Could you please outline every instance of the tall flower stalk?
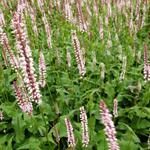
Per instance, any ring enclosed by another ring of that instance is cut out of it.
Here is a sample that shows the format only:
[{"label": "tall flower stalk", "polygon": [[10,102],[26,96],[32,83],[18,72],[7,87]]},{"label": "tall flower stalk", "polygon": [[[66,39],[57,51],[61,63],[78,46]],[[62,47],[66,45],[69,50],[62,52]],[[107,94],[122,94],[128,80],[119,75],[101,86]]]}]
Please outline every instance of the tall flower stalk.
[{"label": "tall flower stalk", "polygon": [[66,56],[67,60],[67,64],[70,69],[71,66],[71,57],[70,50],[68,48],[67,51]]},{"label": "tall flower stalk", "polygon": [[114,124],[112,120],[112,116],[109,111],[104,101],[100,101],[99,108],[100,106],[100,111],[102,123],[103,123],[105,127],[104,132],[105,130],[105,135],[107,136],[108,146],[109,150],[118,150],[120,149],[117,141],[116,134],[116,130]]},{"label": "tall flower stalk", "polygon": [[75,145],[75,139],[73,131],[73,128],[71,123],[69,119],[67,118],[65,118],[65,122],[67,130],[67,135],[69,147],[75,147],[76,143]]},{"label": "tall flower stalk", "polygon": [[4,15],[2,11],[0,11],[0,26],[5,26],[6,23],[5,22]]},{"label": "tall flower stalk", "polygon": [[80,46],[80,43],[77,37],[76,32],[77,31],[72,31],[72,43],[74,47],[76,60],[78,66],[79,72],[81,76],[84,76],[86,72],[85,63],[83,56],[83,53]]},{"label": "tall flower stalk", "polygon": [[82,129],[82,141],[83,147],[87,147],[89,143],[89,137],[88,126],[88,122],[86,112],[84,108],[85,107],[80,107],[80,117]]},{"label": "tall flower stalk", "polygon": [[37,82],[36,81],[35,69],[33,65],[33,60],[31,50],[29,46],[29,41],[28,43],[27,35],[25,31],[25,26],[22,20],[20,13],[16,12],[15,12],[12,23],[15,36],[16,40],[16,45],[18,52],[20,56],[20,67],[21,67],[24,78],[24,82],[26,85],[28,89],[28,91],[31,96],[31,100],[37,102],[35,103],[40,103],[41,101],[41,95],[39,90],[39,86]]},{"label": "tall flower stalk", "polygon": [[144,46],[144,77],[145,81],[148,80],[149,82],[150,78],[150,65],[148,63],[148,52],[147,48],[148,50],[146,43]]},{"label": "tall flower stalk", "polygon": [[85,21],[84,16],[82,11],[81,0],[76,0],[76,4],[78,16],[80,26],[80,30],[84,32],[86,32],[88,30],[87,23]]},{"label": "tall flower stalk", "polygon": [[19,106],[20,108],[23,112],[28,114],[31,115],[33,111],[33,107],[32,104],[26,96],[25,95],[23,90],[22,92],[22,90],[17,84],[15,80],[13,83],[13,86],[16,94],[16,98]]},{"label": "tall flower stalk", "polygon": [[43,54],[41,50],[40,52],[39,63],[39,85],[42,87],[44,87],[46,83],[46,70],[45,59]]},{"label": "tall flower stalk", "polygon": [[118,101],[115,97],[113,104],[113,115],[115,118],[118,117]]},{"label": "tall flower stalk", "polygon": [[1,28],[0,35],[0,42],[3,48],[3,52],[4,51],[6,55],[6,60],[8,55],[9,58],[10,59],[8,59],[10,63],[12,68],[14,69],[18,69],[19,67],[18,61],[11,48],[10,49],[8,38],[5,32],[4,33],[2,29]]}]

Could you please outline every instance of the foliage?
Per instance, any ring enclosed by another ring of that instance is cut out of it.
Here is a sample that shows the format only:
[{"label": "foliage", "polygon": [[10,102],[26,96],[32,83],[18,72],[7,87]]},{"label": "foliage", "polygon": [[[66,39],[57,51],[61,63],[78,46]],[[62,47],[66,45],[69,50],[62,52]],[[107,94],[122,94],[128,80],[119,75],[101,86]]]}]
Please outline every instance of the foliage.
[{"label": "foliage", "polygon": [[[42,49],[45,57],[46,67],[46,86],[41,90],[42,98],[42,105],[34,105],[34,110],[33,115],[29,116],[21,111],[17,104],[14,92],[12,85],[13,81],[17,79],[17,73],[8,66],[6,68],[2,52],[0,55],[0,108],[3,112],[4,118],[0,123],[0,150],[45,150],[49,149],[54,150],[59,149],[63,150],[65,149],[69,150],[67,143],[67,135],[65,123],[64,121],[65,117],[69,117],[73,125],[76,142],[76,149],[99,150],[108,150],[107,141],[103,130],[104,126],[102,125],[99,110],[99,103],[102,98],[105,101],[111,113],[113,110],[113,101],[116,97],[118,101],[118,118],[113,118],[117,132],[117,137],[121,150],[148,150],[148,145],[147,143],[150,132],[150,83],[143,80],[143,60],[141,54],[143,57],[143,43],[146,42],[149,48],[149,24],[148,11],[146,17],[145,24],[135,35],[129,34],[129,28],[124,23],[124,16],[120,16],[120,23],[115,26],[113,20],[110,20],[108,27],[104,27],[104,40],[100,39],[98,28],[99,24],[98,18],[92,11],[92,16],[90,20],[90,36],[85,32],[81,32],[76,25],[70,23],[65,19],[63,14],[54,7],[48,20],[51,25],[52,43],[52,48],[48,48],[46,39],[47,39],[42,21],[42,17],[36,2],[35,4],[37,11],[37,24],[39,32],[39,38],[36,37],[32,28],[32,24],[29,16],[27,16],[26,21],[28,36],[33,55],[37,75],[38,73],[38,67],[39,49]],[[86,75],[81,78],[77,67],[73,46],[71,40],[71,30],[77,30],[77,35],[81,45],[85,49],[86,69]],[[82,147],[82,140],[80,118],[80,109],[81,105],[85,107],[87,113],[90,142],[87,148]],[[8,35],[11,48],[16,54],[15,39],[12,32],[11,23],[12,15],[7,8],[0,6],[4,14],[6,22],[4,30]],[[119,79],[122,68],[122,56],[126,56],[127,60],[126,71],[124,80],[120,81]],[[71,54],[71,67],[67,67],[67,61],[66,54],[68,48]],[[101,63],[105,64],[105,76],[104,80],[101,79]],[[7,6],[13,10],[16,6],[15,1],[11,0]],[[107,44],[109,33],[111,36],[112,46],[108,49]],[[120,28],[117,32],[119,40],[114,39],[116,32],[115,27]],[[93,63],[93,51],[95,54],[97,63]],[[48,15],[46,4],[44,5],[47,17]],[[100,10],[100,14],[104,15],[105,11]]]}]

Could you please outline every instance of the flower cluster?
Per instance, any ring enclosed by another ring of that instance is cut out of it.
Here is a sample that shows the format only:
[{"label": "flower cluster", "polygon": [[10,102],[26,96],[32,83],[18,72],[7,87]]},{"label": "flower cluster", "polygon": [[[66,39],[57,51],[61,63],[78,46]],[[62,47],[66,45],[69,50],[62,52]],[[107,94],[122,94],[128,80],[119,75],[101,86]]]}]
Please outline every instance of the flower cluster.
[{"label": "flower cluster", "polygon": [[44,25],[47,37],[47,43],[49,48],[52,48],[51,35],[51,28],[49,23],[48,22],[47,17],[46,19],[46,15],[44,12],[42,15],[42,18]]},{"label": "flower cluster", "polygon": [[83,53],[80,47],[80,43],[77,37],[76,32],[77,31],[72,31],[72,42],[74,47],[76,60],[78,66],[79,72],[81,76],[84,76],[86,72],[85,63],[83,56]]},{"label": "flower cluster", "polygon": [[100,63],[100,79],[103,80],[105,79],[105,71],[106,73],[105,64],[104,63]]},{"label": "flower cluster", "polygon": [[36,36],[37,38],[39,34],[38,32],[38,29],[36,23],[36,12],[34,8],[32,8],[29,4],[29,9],[28,10],[31,17],[31,21],[33,26],[33,30]]},{"label": "flower cluster", "polygon": [[8,38],[6,34],[6,32],[5,34],[1,28],[0,37],[0,42],[3,48],[3,49],[6,53],[6,54],[9,58],[10,63],[12,68],[16,70],[17,69],[19,68],[19,65],[17,60],[14,54],[9,45]]},{"label": "flower cluster", "polygon": [[72,125],[69,119],[67,118],[65,118],[65,122],[67,130],[67,134],[69,147],[75,147],[76,143],[75,145],[75,140],[74,136],[73,129]]},{"label": "flower cluster", "polygon": [[70,4],[70,1],[69,0],[65,0],[64,8],[65,14],[66,19],[70,22],[73,22],[73,16]]},{"label": "flower cluster", "polygon": [[39,76],[40,74],[39,79],[39,85],[42,87],[44,87],[46,83],[46,68],[44,56],[42,52],[43,51],[40,51],[39,64]]},{"label": "flower cluster", "polygon": [[118,117],[118,101],[115,97],[114,101],[113,110],[113,115],[115,118]]},{"label": "flower cluster", "polygon": [[41,95],[39,90],[39,86],[37,82],[36,83],[36,79],[35,70],[33,64],[33,60],[31,50],[29,46],[29,41],[28,43],[27,35],[25,31],[25,26],[22,20],[22,16],[17,12],[14,13],[14,14],[12,23],[14,32],[16,39],[16,43],[18,52],[20,56],[20,66],[22,70],[24,78],[24,82],[26,85],[28,89],[29,94],[31,95],[31,99],[37,103],[40,103],[41,101]]},{"label": "flower cluster", "polygon": [[67,64],[70,69],[71,65],[71,55],[69,50],[67,48],[67,52],[66,56],[67,60]]},{"label": "flower cluster", "polygon": [[52,48],[51,35],[51,27],[46,17],[46,14],[44,10],[45,10],[44,7],[44,1],[42,0],[37,0],[38,6],[42,16],[42,21],[43,21],[46,33],[47,39],[48,48]]},{"label": "flower cluster", "polygon": [[0,121],[2,121],[4,119],[3,112],[4,111],[0,110]]},{"label": "flower cluster", "polygon": [[83,147],[87,147],[89,143],[89,139],[88,128],[88,124],[86,112],[84,108],[85,107],[80,107],[80,117],[82,129],[82,141]]},{"label": "flower cluster", "polygon": [[22,94],[24,93],[20,87],[19,88],[16,82],[16,80],[15,82],[14,80],[13,85],[15,91],[18,104],[22,111],[30,115],[31,115],[33,111],[33,107],[32,104],[26,96]]},{"label": "flower cluster", "polygon": [[118,150],[120,149],[117,141],[116,134],[116,130],[114,124],[112,120],[112,115],[110,114],[108,109],[105,103],[103,102],[105,101],[100,101],[99,108],[100,106],[100,111],[102,123],[104,124],[105,128],[105,133],[107,137],[108,144],[109,150]]},{"label": "flower cluster", "polygon": [[2,11],[0,11],[0,26],[5,26],[6,23],[5,22],[4,15]]},{"label": "flower cluster", "polygon": [[87,32],[88,28],[87,23],[85,21],[84,16],[82,12],[81,0],[80,2],[80,0],[76,0],[76,4],[78,16],[79,21],[80,25],[80,30],[84,32]]},{"label": "flower cluster", "polygon": [[103,40],[104,38],[103,23],[102,17],[100,17],[99,20],[100,24],[99,22],[99,31],[100,39]]},{"label": "flower cluster", "polygon": [[148,64],[148,53],[147,48],[148,50],[146,43],[144,46],[144,79],[149,81],[150,79],[150,64]]}]

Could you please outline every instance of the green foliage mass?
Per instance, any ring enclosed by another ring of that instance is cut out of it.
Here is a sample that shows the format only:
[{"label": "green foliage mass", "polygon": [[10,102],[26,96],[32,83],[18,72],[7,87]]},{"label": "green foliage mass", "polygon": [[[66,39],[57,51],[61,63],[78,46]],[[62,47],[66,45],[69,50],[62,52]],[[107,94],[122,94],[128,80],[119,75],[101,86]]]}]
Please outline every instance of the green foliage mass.
[{"label": "green foliage mass", "polygon": [[[150,133],[150,83],[143,80],[143,44],[146,43],[150,48],[149,35],[149,24],[148,11],[146,17],[145,24],[135,35],[129,34],[129,29],[124,23],[125,16],[119,15],[120,20],[116,26],[111,18],[108,27],[104,27],[104,37],[103,42],[100,38],[98,28],[99,23],[98,19],[93,13],[90,22],[90,28],[91,36],[87,33],[79,31],[77,27],[65,20],[63,14],[53,7],[50,17],[46,12],[48,20],[51,25],[52,43],[52,48],[48,49],[46,35],[43,24],[41,20],[41,13],[37,9],[37,24],[39,32],[39,38],[36,37],[33,31],[30,16],[26,16],[26,22],[30,44],[32,51],[37,75],[38,73],[38,65],[39,49],[42,49],[45,57],[46,67],[46,86],[41,90],[42,98],[42,105],[34,105],[34,112],[32,116],[23,113],[18,106],[12,86],[12,82],[16,79],[17,75],[10,67],[6,67],[1,52],[0,55],[0,107],[3,112],[4,118],[0,123],[0,150],[69,150],[67,143],[67,133],[64,118],[69,117],[74,128],[74,132],[77,145],[75,149],[80,150],[84,149],[91,150],[107,150],[108,147],[104,131],[104,127],[101,121],[99,106],[99,102],[103,99],[107,105],[111,113],[113,112],[113,102],[114,98],[118,98],[118,117],[113,119],[117,132],[117,137],[121,150],[148,150],[148,137]],[[75,58],[74,50],[71,40],[71,30],[77,30],[77,35],[81,45],[85,49],[86,71],[86,75],[82,78],[80,77]],[[87,112],[90,141],[87,148],[82,148],[82,133],[80,121],[80,114],[79,107],[84,106]],[[16,54],[15,39],[12,32],[11,23],[12,16],[9,11],[1,6],[1,9],[4,13],[6,24],[5,31],[8,35],[11,48]],[[118,80],[122,69],[122,58],[126,55],[127,63],[125,77],[123,81]],[[71,54],[71,68],[67,66],[66,52],[68,48]],[[105,66],[105,78],[101,80],[101,66],[102,62]],[[8,5],[13,10],[16,6],[15,1],[10,1]],[[112,46],[108,49],[107,44],[109,33]],[[95,53],[96,59],[96,63],[93,62],[93,53]],[[117,32],[119,40],[114,38]],[[105,11],[99,13],[103,17]],[[121,31],[115,30],[115,27]],[[47,9],[45,4],[45,11]]]}]

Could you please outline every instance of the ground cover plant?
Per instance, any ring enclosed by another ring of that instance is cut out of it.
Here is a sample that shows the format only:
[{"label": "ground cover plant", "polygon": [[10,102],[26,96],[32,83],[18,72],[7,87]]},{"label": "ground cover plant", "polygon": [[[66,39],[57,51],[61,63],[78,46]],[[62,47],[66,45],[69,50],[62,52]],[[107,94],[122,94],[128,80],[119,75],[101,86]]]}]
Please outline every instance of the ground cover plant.
[{"label": "ground cover plant", "polygon": [[75,0],[1,0],[0,5],[0,111],[0,150],[85,150],[146,150],[150,149],[150,66],[149,61],[150,55],[149,51],[150,47],[149,37],[150,9],[150,2],[146,0]]}]

